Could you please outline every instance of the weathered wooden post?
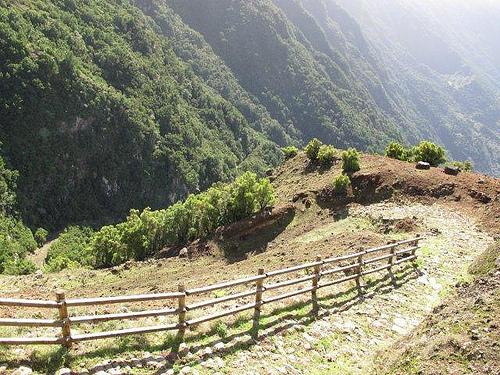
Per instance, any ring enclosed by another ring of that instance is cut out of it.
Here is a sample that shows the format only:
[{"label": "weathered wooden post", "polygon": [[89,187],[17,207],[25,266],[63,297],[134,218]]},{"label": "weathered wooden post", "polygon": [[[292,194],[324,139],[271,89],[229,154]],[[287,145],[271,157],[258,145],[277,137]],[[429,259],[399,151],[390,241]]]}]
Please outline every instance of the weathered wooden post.
[{"label": "weathered wooden post", "polygon": [[362,272],[363,258],[364,251],[365,250],[361,249],[361,254],[358,256],[357,261],[358,265],[356,268],[356,270],[357,276],[355,280],[359,295],[363,295],[363,291],[361,281]]},{"label": "weathered wooden post", "polygon": [[66,348],[70,348],[72,345],[71,335],[70,322],[68,314],[67,306],[65,298],[65,292],[59,289],[56,293],[56,300],[58,304],[59,318],[62,324],[62,338],[63,344]]},{"label": "weathered wooden post", "polygon": [[418,275],[422,275],[423,274],[422,272],[418,267],[418,265],[416,251],[419,245],[419,241],[421,240],[420,235],[421,234],[417,234],[416,237],[415,241],[413,243],[413,250],[411,251],[411,255],[413,258],[412,260],[412,264]]},{"label": "weathered wooden post", "polygon": [[317,255],[316,260],[317,263],[314,267],[314,277],[312,280],[312,288],[313,288],[311,292],[312,295],[313,313],[316,314],[319,312],[319,307],[317,295],[318,284],[319,282],[321,271],[321,257]]},{"label": "weathered wooden post", "polygon": [[393,266],[396,255],[396,247],[397,245],[394,240],[392,243],[393,243],[390,249],[390,252],[391,256],[388,261],[389,267],[388,269],[392,284],[396,284],[396,279],[393,272]]},{"label": "weathered wooden post", "polygon": [[[252,337],[256,341],[258,338],[258,332],[260,324],[260,317],[262,302],[262,296],[264,288],[263,285],[264,278],[262,278],[258,280],[257,279],[256,284],[255,305],[253,318]],[[261,276],[265,274],[263,267],[258,270],[258,275]]]},{"label": "weathered wooden post", "polygon": [[421,241],[420,234],[417,234],[416,237],[415,241],[413,243],[414,250],[413,248],[412,252],[412,256],[416,256],[416,251],[419,244],[420,239]]},{"label": "weathered wooden post", "polygon": [[183,342],[186,328],[186,290],[184,284],[179,284],[178,290],[181,294],[178,298],[178,324],[179,328],[178,329],[177,338],[179,343]]}]

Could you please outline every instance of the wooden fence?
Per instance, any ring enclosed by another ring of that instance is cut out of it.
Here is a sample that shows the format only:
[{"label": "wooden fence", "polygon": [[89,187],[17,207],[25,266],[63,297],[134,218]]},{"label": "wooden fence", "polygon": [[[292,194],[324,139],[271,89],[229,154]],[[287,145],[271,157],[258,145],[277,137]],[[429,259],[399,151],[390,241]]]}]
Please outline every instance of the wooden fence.
[{"label": "wooden fence", "polygon": [[[11,299],[0,298],[0,306],[9,306],[19,308],[54,309],[58,311],[58,319],[0,319],[0,326],[29,327],[57,327],[61,329],[59,337],[48,337],[0,338],[0,344],[7,345],[50,344],[59,344],[68,347],[74,342],[164,331],[176,331],[179,339],[183,339],[186,328],[248,310],[254,310],[252,336],[257,339],[261,307],[268,304],[310,292],[314,313],[319,310],[317,293],[319,289],[354,280],[362,294],[362,277],[377,272],[388,270],[390,277],[394,278],[392,267],[407,261],[414,262],[417,258],[416,251],[419,247],[418,243],[422,238],[418,236],[411,239],[401,241],[343,256],[324,259],[318,258],[313,262],[269,272],[259,269],[257,275],[245,278],[197,288],[187,289],[181,284],[177,292],[97,298],[66,299],[64,292],[57,292],[55,301],[43,300]],[[152,317],[169,316],[177,316],[176,323],[95,333],[79,334],[71,334],[72,327],[85,323],[96,323],[114,320],[125,320]],[[148,301],[164,301],[173,300],[177,307],[143,311],[81,316],[72,316],[68,313],[70,308],[81,306],[91,306],[117,304]],[[188,312],[251,296],[255,299],[250,303],[241,305],[231,309],[200,317],[187,319]],[[248,284],[256,285],[250,290],[226,295],[222,297],[202,300],[198,302],[188,303],[189,297]],[[310,286],[282,294],[265,297],[266,292],[309,282]],[[264,284],[264,281],[282,275],[297,273],[305,270],[307,275],[284,281]],[[338,273],[343,277],[330,278]]]}]

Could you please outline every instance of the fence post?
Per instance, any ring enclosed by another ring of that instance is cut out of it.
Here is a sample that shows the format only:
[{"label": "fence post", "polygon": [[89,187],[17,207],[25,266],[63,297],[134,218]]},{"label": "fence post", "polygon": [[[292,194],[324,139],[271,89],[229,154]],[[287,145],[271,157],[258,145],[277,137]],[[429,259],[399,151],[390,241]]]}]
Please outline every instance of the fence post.
[{"label": "fence post", "polygon": [[[419,244],[420,238],[420,234],[417,234],[416,237],[415,241],[413,243],[413,247],[417,247]],[[416,255],[416,249],[413,249],[412,252],[412,256]]]},{"label": "fence post", "polygon": [[[312,295],[313,313],[316,314],[319,312],[319,306],[317,296],[318,283],[320,278],[321,268],[321,264],[319,264],[314,266],[314,277],[312,280],[312,286],[313,288],[311,293]],[[321,262],[321,258],[322,257],[318,256],[316,258],[316,262]]]},{"label": "fence post", "polygon": [[[264,288],[263,287],[263,283],[264,279],[260,279],[256,281],[255,305],[253,318],[252,337],[254,340],[258,340],[258,335],[260,315],[262,303],[262,296]],[[264,269],[260,268],[258,271],[258,275],[264,275],[265,273]]]},{"label": "fence post", "polygon": [[390,250],[391,257],[389,259],[388,264],[390,265],[389,269],[388,269],[391,280],[391,281],[394,285],[396,283],[396,279],[394,275],[392,267],[393,267],[396,249],[397,244],[396,244],[394,240]]},{"label": "fence post", "polygon": [[363,253],[359,255],[357,259],[358,265],[356,268],[357,276],[355,280],[359,295],[363,295],[363,291],[361,283],[361,275],[362,271],[363,259],[364,250],[362,248]]},{"label": "fence post", "polygon": [[56,293],[56,300],[58,304],[59,317],[62,324],[62,336],[63,344],[66,348],[70,348],[72,344],[71,337],[70,322],[68,314],[67,306],[65,298],[65,292],[59,289]]},{"label": "fence post", "polygon": [[179,283],[178,287],[178,291],[183,294],[178,298],[178,323],[179,327],[178,330],[177,339],[179,343],[183,342],[184,337],[186,328],[186,290],[184,285]]},{"label": "fence post", "polygon": [[419,244],[420,239],[420,234],[417,234],[416,237],[415,241],[413,242],[413,246],[414,248],[411,253],[412,256],[416,256],[415,257],[412,261],[412,264],[418,275],[422,275],[423,274],[421,270],[419,270],[416,255],[416,251]]}]

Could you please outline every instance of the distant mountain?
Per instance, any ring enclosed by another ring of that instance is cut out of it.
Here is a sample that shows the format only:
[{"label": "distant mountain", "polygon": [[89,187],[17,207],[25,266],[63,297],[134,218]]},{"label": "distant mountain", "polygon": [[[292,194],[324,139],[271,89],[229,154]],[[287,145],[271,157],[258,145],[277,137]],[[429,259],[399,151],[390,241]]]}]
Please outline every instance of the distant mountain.
[{"label": "distant mountain", "polygon": [[386,0],[107,0],[0,0],[0,139],[8,166],[19,171],[18,206],[28,224],[56,227],[84,221],[101,223],[123,217],[131,207],[162,207],[217,181],[230,179],[245,170],[263,171],[281,162],[280,145],[301,144],[314,136],[340,147],[354,146],[365,150],[380,151],[392,139],[413,143],[427,137],[444,145],[455,159],[471,159],[480,171],[500,174],[500,90],[499,5],[490,0],[476,2],[444,0],[429,2]]}]

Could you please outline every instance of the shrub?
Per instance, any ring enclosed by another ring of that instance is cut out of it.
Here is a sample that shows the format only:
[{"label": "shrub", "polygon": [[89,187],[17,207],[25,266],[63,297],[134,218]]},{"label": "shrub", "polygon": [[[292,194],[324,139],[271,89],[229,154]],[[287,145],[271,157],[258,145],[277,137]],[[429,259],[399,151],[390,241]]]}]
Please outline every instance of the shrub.
[{"label": "shrub", "polygon": [[43,244],[47,241],[48,231],[43,228],[39,228],[35,231],[34,236],[34,238],[36,242],[39,247],[43,246]]},{"label": "shrub", "polygon": [[359,154],[356,149],[352,148],[349,148],[349,149],[343,152],[342,155],[342,159],[343,163],[342,168],[344,173],[353,173],[360,170],[359,155]]},{"label": "shrub", "polygon": [[285,159],[290,159],[294,157],[298,154],[298,148],[294,146],[290,146],[282,148],[282,151],[284,155]]},{"label": "shrub", "polygon": [[385,152],[385,156],[395,159],[404,161],[408,161],[409,154],[407,149],[404,146],[397,142],[392,142],[386,147]]},{"label": "shrub", "polygon": [[427,162],[433,166],[438,166],[446,161],[445,154],[445,150],[441,147],[429,141],[422,141],[413,149],[414,157],[413,156],[414,161],[422,161]]},{"label": "shrub", "polygon": [[336,153],[336,149],[333,146],[329,145],[322,145],[319,150],[318,153],[317,158],[320,163],[324,166],[328,166],[332,164],[335,158]]},{"label": "shrub", "polygon": [[49,248],[45,261],[45,270],[49,272],[56,272],[68,268],[76,268],[82,266],[90,266],[92,258],[88,248],[91,242],[92,236],[94,232],[90,227],[70,226],[63,231],[56,241],[53,242]]},{"label": "shrub", "polygon": [[0,273],[8,272],[12,274],[17,274],[18,272],[25,273],[29,271],[28,263],[22,262],[28,253],[34,251],[37,246],[30,229],[24,226],[22,222],[14,218],[0,214]]},{"label": "shrub", "polygon": [[346,195],[349,187],[351,183],[349,176],[345,175],[346,174],[341,174],[334,179],[333,183],[333,187],[335,192],[340,195]]},{"label": "shrub", "polygon": [[453,161],[448,164],[450,165],[458,168],[463,172],[472,172],[473,170],[473,165],[471,161],[466,161],[462,162],[458,161]]},{"label": "shrub", "polygon": [[31,261],[27,259],[8,259],[4,264],[4,269],[3,273],[9,275],[27,275],[35,272],[36,268],[35,264]]},{"label": "shrub", "polygon": [[211,329],[212,334],[216,334],[221,338],[223,339],[227,337],[228,333],[228,327],[225,323],[221,321],[218,321],[214,323]]},{"label": "shrub", "polygon": [[141,213],[137,210],[131,210],[125,222],[112,226],[106,226],[94,235],[90,247],[90,251],[93,255],[92,264],[98,268],[114,266],[122,263],[130,259],[141,260],[148,258],[166,246],[180,245],[192,240],[205,237],[218,227],[247,217],[271,204],[274,199],[273,189],[268,179],[259,179],[255,173],[246,172],[230,184],[216,184],[205,192],[198,194],[192,194],[183,202],[178,202],[166,209],[155,211],[147,208]]},{"label": "shrub", "polygon": [[316,161],[317,159],[320,148],[322,146],[322,142],[320,141],[316,138],[314,138],[307,144],[304,150],[308,158],[312,161]]}]

